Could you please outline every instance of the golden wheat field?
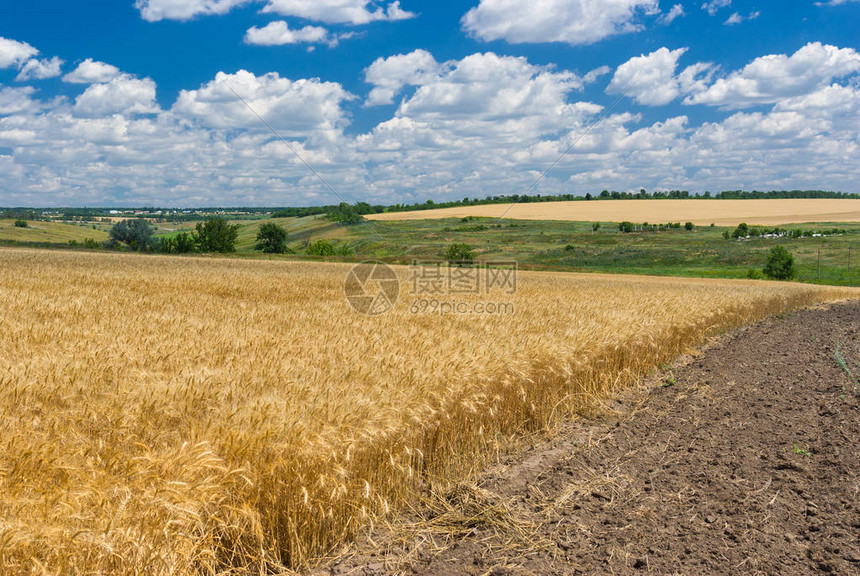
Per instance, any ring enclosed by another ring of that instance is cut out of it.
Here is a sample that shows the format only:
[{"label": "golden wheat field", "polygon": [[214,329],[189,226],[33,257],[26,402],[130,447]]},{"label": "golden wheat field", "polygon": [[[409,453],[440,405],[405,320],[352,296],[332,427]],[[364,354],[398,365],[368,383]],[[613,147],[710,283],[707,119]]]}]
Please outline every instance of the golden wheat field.
[{"label": "golden wheat field", "polygon": [[367,215],[368,220],[413,220],[463,217],[470,216],[535,220],[619,222],[623,221],[660,223],[669,222],[691,222],[697,225],[735,226],[741,222],[772,226],[796,223],[821,222],[860,222],[860,199],[772,199],[750,200],[647,200],[577,201],[484,205],[436,209],[427,211],[397,212]]},{"label": "golden wheat field", "polygon": [[517,294],[494,297],[515,304],[516,314],[446,316],[410,313],[405,286],[395,310],[372,318],[351,310],[342,293],[348,265],[3,249],[0,253],[0,564],[1,574],[261,574],[300,568],[338,550],[351,536],[433,486],[464,479],[525,435],[545,432],[661,363],[727,329],[807,304],[859,296],[860,291],[777,283],[520,272]]}]

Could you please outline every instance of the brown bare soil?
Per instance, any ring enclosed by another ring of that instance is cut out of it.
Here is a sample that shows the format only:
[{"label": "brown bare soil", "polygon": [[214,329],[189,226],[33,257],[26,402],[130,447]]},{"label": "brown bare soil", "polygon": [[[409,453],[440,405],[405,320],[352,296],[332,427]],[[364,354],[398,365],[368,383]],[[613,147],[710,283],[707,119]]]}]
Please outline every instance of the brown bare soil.
[{"label": "brown bare soil", "polygon": [[[704,352],[683,359],[619,398],[594,418],[574,423],[561,434],[501,463],[472,484],[459,486],[428,498],[424,506],[375,531],[320,573],[338,575],[420,574],[424,575],[627,574],[860,574],[860,314],[860,301],[798,312],[790,316],[768,320],[720,339]],[[836,359],[837,349],[852,373],[849,377]]]}]

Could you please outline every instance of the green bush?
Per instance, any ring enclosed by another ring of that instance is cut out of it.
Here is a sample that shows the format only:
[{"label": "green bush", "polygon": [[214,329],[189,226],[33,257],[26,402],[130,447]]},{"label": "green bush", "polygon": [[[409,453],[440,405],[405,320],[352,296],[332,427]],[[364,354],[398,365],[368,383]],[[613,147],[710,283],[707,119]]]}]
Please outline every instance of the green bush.
[{"label": "green bush", "polygon": [[732,234],[732,238],[746,238],[749,234],[749,228],[746,223],[742,223],[738,225],[738,226]]},{"label": "green bush", "polygon": [[685,230],[690,231],[692,231],[694,228],[694,224],[691,222],[686,222],[684,226]]},{"label": "green bush", "polygon": [[103,247],[102,244],[91,238],[87,238],[82,241],[70,240],[69,243],[69,247],[82,247],[88,249],[99,249]]},{"label": "green bush", "polygon": [[768,278],[778,280],[790,280],[796,277],[797,273],[794,262],[794,258],[792,254],[782,246],[776,246],[770,252],[767,263],[763,270],[764,275]]},{"label": "green bush", "polygon": [[306,254],[314,256],[333,256],[336,252],[334,246],[328,241],[324,239],[320,239],[309,244],[306,249]]},{"label": "green bush", "polygon": [[451,263],[468,264],[474,260],[475,254],[471,246],[465,243],[451,243],[446,249],[444,253],[444,258]]},{"label": "green bush", "polygon": [[762,273],[758,270],[754,268],[750,268],[747,272],[747,278],[752,279],[761,279],[762,277]]},{"label": "green bush", "polygon": [[256,238],[256,242],[255,249],[261,250],[265,253],[280,254],[286,253],[289,250],[286,243],[288,234],[286,229],[273,222],[268,222],[260,225]]},{"label": "green bush", "polygon": [[195,252],[197,248],[194,239],[191,234],[185,232],[181,232],[171,237],[166,237],[161,240],[160,248],[163,253],[172,254],[178,254],[191,253]]},{"label": "green bush", "polygon": [[28,224],[26,220],[19,219],[14,222],[14,227],[24,228],[28,227]]},{"label": "green bush", "polygon": [[620,231],[623,233],[632,233],[634,229],[634,227],[633,223],[628,221],[620,222],[618,226]]}]

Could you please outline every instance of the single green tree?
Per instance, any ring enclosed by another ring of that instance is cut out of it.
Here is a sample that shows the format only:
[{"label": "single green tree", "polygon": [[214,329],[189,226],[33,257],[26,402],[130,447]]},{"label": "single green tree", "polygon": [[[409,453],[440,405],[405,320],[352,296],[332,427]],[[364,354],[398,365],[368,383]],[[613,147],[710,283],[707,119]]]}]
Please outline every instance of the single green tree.
[{"label": "single green tree", "polygon": [[444,258],[451,263],[462,264],[471,264],[475,258],[475,254],[471,246],[465,243],[451,243],[446,249],[444,253]]},{"label": "single green tree", "polygon": [[125,244],[131,251],[150,251],[155,245],[152,235],[154,231],[154,227],[146,221],[142,219],[127,219],[116,223],[111,229],[109,233],[109,246],[115,248],[121,244]]},{"label": "single green tree", "polygon": [[22,219],[19,219],[14,222],[14,227],[24,228],[28,227],[28,225],[27,221]]},{"label": "single green tree", "polygon": [[763,270],[764,275],[768,278],[778,280],[790,280],[796,277],[797,273],[793,255],[782,246],[775,246],[770,252],[767,263]]},{"label": "single green tree", "polygon": [[732,238],[746,238],[749,234],[749,226],[745,223],[740,223],[732,234]]},{"label": "single green tree", "polygon": [[219,217],[215,217],[202,222],[197,223],[193,237],[199,251],[204,252],[230,253],[235,251],[235,244],[238,237],[239,230],[239,226],[229,224],[226,219]]},{"label": "single green tree", "polygon": [[265,253],[280,254],[286,253],[288,249],[286,241],[287,241],[288,234],[286,229],[274,222],[266,222],[260,226],[256,238],[257,242],[255,248]]},{"label": "single green tree", "polygon": [[619,223],[618,228],[619,226],[619,230],[623,233],[632,233],[634,229],[634,227],[633,223],[628,221],[624,221],[624,222]]},{"label": "single green tree", "polygon": [[690,231],[692,231],[694,228],[694,224],[691,222],[686,222],[684,226],[685,230]]}]

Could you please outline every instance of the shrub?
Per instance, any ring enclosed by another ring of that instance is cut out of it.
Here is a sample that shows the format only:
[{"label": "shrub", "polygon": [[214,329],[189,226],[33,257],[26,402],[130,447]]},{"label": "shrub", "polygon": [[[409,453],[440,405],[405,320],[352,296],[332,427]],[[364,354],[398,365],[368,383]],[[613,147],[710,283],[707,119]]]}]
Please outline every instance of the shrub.
[{"label": "shrub", "polygon": [[193,236],[186,232],[181,232],[172,237],[166,237],[161,240],[160,248],[163,253],[172,254],[178,254],[191,253],[196,251],[196,245]]},{"label": "shrub", "polygon": [[747,278],[752,279],[761,279],[762,277],[762,273],[758,270],[754,268],[750,268],[747,272]]},{"label": "shrub", "polygon": [[256,244],[255,249],[261,250],[265,253],[280,254],[286,253],[289,250],[286,243],[288,234],[286,229],[273,222],[268,222],[260,225],[256,238]]},{"label": "shrub", "polygon": [[633,232],[634,228],[633,222],[625,221],[620,223],[619,222],[618,228],[619,226],[619,230],[623,233],[629,233]]},{"label": "shrub", "polygon": [[28,224],[26,220],[19,219],[14,222],[14,227],[24,228],[28,227]]},{"label": "shrub", "polygon": [[789,280],[794,278],[797,274],[792,254],[782,246],[776,246],[770,252],[767,263],[763,270],[764,275],[770,279],[781,280]]},{"label": "shrub", "polygon": [[594,222],[591,224],[591,228],[592,232],[595,232],[599,230],[601,226],[602,225],[598,222]]},{"label": "shrub", "polygon": [[328,241],[324,239],[320,239],[309,244],[306,249],[306,254],[314,256],[333,256],[336,252],[334,246]]},{"label": "shrub", "polygon": [[686,222],[684,226],[685,230],[690,231],[692,231],[694,228],[694,224],[691,222]]},{"label": "shrub", "polygon": [[82,247],[88,249],[98,249],[102,248],[102,244],[91,238],[87,238],[82,241],[70,240],[68,244],[71,247]]},{"label": "shrub", "polygon": [[740,223],[737,227],[733,233],[732,232],[732,237],[735,238],[747,237],[749,233],[749,226],[745,223]]},{"label": "shrub", "polygon": [[475,254],[470,245],[465,243],[451,243],[446,249],[444,253],[444,258],[451,263],[466,264],[470,263],[475,259]]},{"label": "shrub", "polygon": [[213,217],[204,222],[198,222],[196,226],[193,238],[198,249],[202,252],[208,252],[227,253],[235,251],[235,245],[238,235],[239,229],[239,225],[230,225],[224,218],[218,217]]}]

